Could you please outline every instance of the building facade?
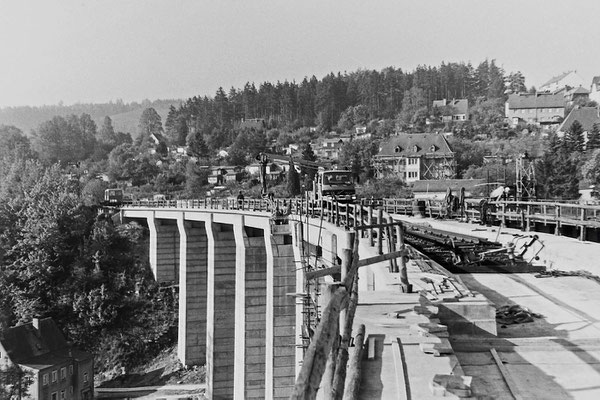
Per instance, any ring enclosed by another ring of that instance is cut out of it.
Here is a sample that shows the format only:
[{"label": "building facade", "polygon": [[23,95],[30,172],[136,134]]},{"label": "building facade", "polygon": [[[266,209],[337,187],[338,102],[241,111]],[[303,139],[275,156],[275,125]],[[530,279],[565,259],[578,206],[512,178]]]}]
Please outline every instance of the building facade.
[{"label": "building facade", "polygon": [[548,92],[552,93],[558,90],[566,87],[571,88],[579,87],[584,85],[583,79],[579,76],[575,70],[571,71],[568,71],[552,78],[543,84],[538,88],[539,92]]},{"label": "building facade", "polygon": [[454,153],[444,135],[433,133],[422,133],[408,134],[404,133],[390,137],[387,141],[382,143],[378,153],[373,160],[377,176],[395,175],[401,177],[407,182],[413,182],[418,180],[447,179],[455,178],[456,173],[456,165]]},{"label": "building facade", "polygon": [[67,342],[55,323],[51,318],[40,319],[34,318],[32,322],[6,329],[0,333],[0,368],[8,366],[17,366],[23,372],[31,377],[32,382],[28,389],[26,398],[45,400],[93,400],[93,356],[89,353],[74,348]]},{"label": "building facade", "polygon": [[[459,122],[468,120],[469,116],[468,111],[468,99],[457,99],[449,100],[444,99],[440,100],[434,100],[432,106],[441,109],[443,113],[441,117],[443,123],[454,121],[455,122]],[[451,110],[451,112],[444,112],[444,110]]]},{"label": "building facade", "polygon": [[590,100],[596,101],[599,105],[600,103],[600,76],[597,76],[593,77],[590,89],[590,93],[589,96]]},{"label": "building facade", "polygon": [[551,93],[536,93],[534,94],[524,93],[518,94],[510,94],[505,105],[505,116],[512,127],[517,126],[519,123],[532,124],[540,126],[548,126],[560,124],[565,116],[565,99],[562,93],[555,94]]}]

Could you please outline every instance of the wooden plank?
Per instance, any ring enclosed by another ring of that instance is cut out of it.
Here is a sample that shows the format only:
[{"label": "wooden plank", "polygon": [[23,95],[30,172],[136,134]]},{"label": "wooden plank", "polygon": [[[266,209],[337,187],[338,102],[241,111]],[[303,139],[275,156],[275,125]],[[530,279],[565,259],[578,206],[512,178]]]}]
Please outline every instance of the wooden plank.
[{"label": "wooden plank", "polygon": [[374,360],[375,358],[375,350],[376,340],[374,336],[369,335],[368,338],[368,349],[367,358],[370,360]]},{"label": "wooden plank", "polygon": [[356,230],[362,230],[369,229],[374,228],[372,229],[380,228],[384,228],[394,226],[401,226],[403,222],[399,221],[395,221],[397,222],[389,223],[380,223],[368,225],[363,225],[356,227]]},{"label": "wooden plank", "polygon": [[[373,264],[379,262],[397,258],[407,254],[406,250],[400,250],[393,252],[389,253],[364,259],[358,261],[358,267],[362,267]],[[306,279],[313,279],[329,275],[330,275],[342,272],[340,266],[335,266],[333,267],[325,268],[313,271],[310,271],[305,274]]]},{"label": "wooden plank", "polygon": [[498,354],[495,349],[491,347],[490,352],[502,375],[511,393],[516,400],[522,400],[524,399],[521,395],[515,382],[510,374],[508,370],[504,365]]},{"label": "wooden plank", "polygon": [[398,400],[411,400],[411,395],[410,388],[408,378],[408,374],[405,368],[405,362],[402,356],[402,352],[400,348],[401,345],[400,338],[396,338],[396,340],[392,341],[392,346],[393,358],[395,370],[395,375],[396,381]]},{"label": "wooden plank", "polygon": [[362,267],[379,262],[384,261],[385,261],[396,258],[406,255],[407,251],[403,250],[393,252],[389,253],[364,259],[358,261],[358,267]]}]

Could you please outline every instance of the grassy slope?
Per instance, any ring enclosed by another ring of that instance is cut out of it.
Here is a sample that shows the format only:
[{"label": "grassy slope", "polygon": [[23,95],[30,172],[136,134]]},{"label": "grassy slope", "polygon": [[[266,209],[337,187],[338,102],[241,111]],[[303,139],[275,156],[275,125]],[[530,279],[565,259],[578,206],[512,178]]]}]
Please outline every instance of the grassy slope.
[{"label": "grassy slope", "polygon": [[205,382],[205,367],[201,366],[195,370],[184,370],[182,365],[177,356],[177,348],[174,346],[163,351],[151,361],[144,365],[135,368],[123,375],[118,371],[114,371],[100,376],[96,376],[96,385],[100,387],[137,387],[150,386],[169,385],[181,383],[184,384],[197,384]]}]

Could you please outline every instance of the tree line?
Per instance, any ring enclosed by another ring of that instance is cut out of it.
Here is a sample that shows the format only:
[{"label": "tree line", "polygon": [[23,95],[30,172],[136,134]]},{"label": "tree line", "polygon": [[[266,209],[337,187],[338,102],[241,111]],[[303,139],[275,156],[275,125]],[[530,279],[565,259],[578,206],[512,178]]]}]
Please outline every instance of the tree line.
[{"label": "tree line", "polygon": [[[120,366],[129,367],[173,343],[175,339],[176,298],[173,292],[162,290],[154,280],[148,266],[145,228],[136,224],[114,225],[111,219],[97,212],[105,185],[93,175],[75,174],[71,163],[93,155],[93,126],[87,116],[63,118],[56,117],[44,124],[38,135],[66,135],[58,143],[65,146],[60,156],[53,153],[54,149],[44,138],[38,143],[33,143],[15,127],[0,126],[0,216],[0,329],[31,321],[35,317],[52,317],[75,345],[95,353],[97,370],[107,370]],[[39,143],[52,147],[46,155]],[[120,136],[116,134],[112,138],[118,141]]]},{"label": "tree line", "polygon": [[349,73],[331,73],[319,80],[314,76],[304,78],[300,83],[287,81],[274,83],[264,82],[258,85],[249,82],[242,88],[232,88],[227,92],[221,86],[213,96],[195,96],[187,100],[177,108],[172,105],[165,123],[165,131],[169,137],[181,144],[189,131],[199,131],[207,138],[228,138],[238,122],[244,119],[260,118],[266,121],[268,127],[292,130],[302,127],[315,126],[325,132],[337,127],[340,118],[353,107],[361,106],[360,116],[355,122],[362,123],[382,119],[395,119],[401,114],[403,122],[409,122],[416,112],[431,108],[434,99],[468,98],[472,105],[481,100],[504,99],[506,89],[517,91],[526,91],[524,76],[519,72],[508,74],[492,60],[485,60],[475,67],[468,63],[443,63],[438,67],[420,66],[410,73],[399,68],[389,67],[382,70],[360,70]]}]

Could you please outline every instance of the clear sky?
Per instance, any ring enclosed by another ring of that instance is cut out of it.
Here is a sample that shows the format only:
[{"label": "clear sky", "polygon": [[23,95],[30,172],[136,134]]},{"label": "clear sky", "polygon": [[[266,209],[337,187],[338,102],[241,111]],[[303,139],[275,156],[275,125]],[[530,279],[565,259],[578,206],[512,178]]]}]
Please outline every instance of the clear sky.
[{"label": "clear sky", "polygon": [[313,74],[319,78],[332,71],[353,71],[360,68],[380,70],[388,66],[410,71],[420,64],[439,65],[442,61],[478,63],[487,58],[493,59],[508,72],[520,70],[525,76],[527,86],[537,86],[559,73],[575,69],[586,82],[600,73],[600,52],[597,45],[600,34],[600,0],[393,0],[210,0],[0,0],[0,107],[85,102],[106,102],[111,100],[138,101],[145,99],[186,98],[196,95],[213,95],[219,86],[240,88],[246,82],[300,80]]}]

